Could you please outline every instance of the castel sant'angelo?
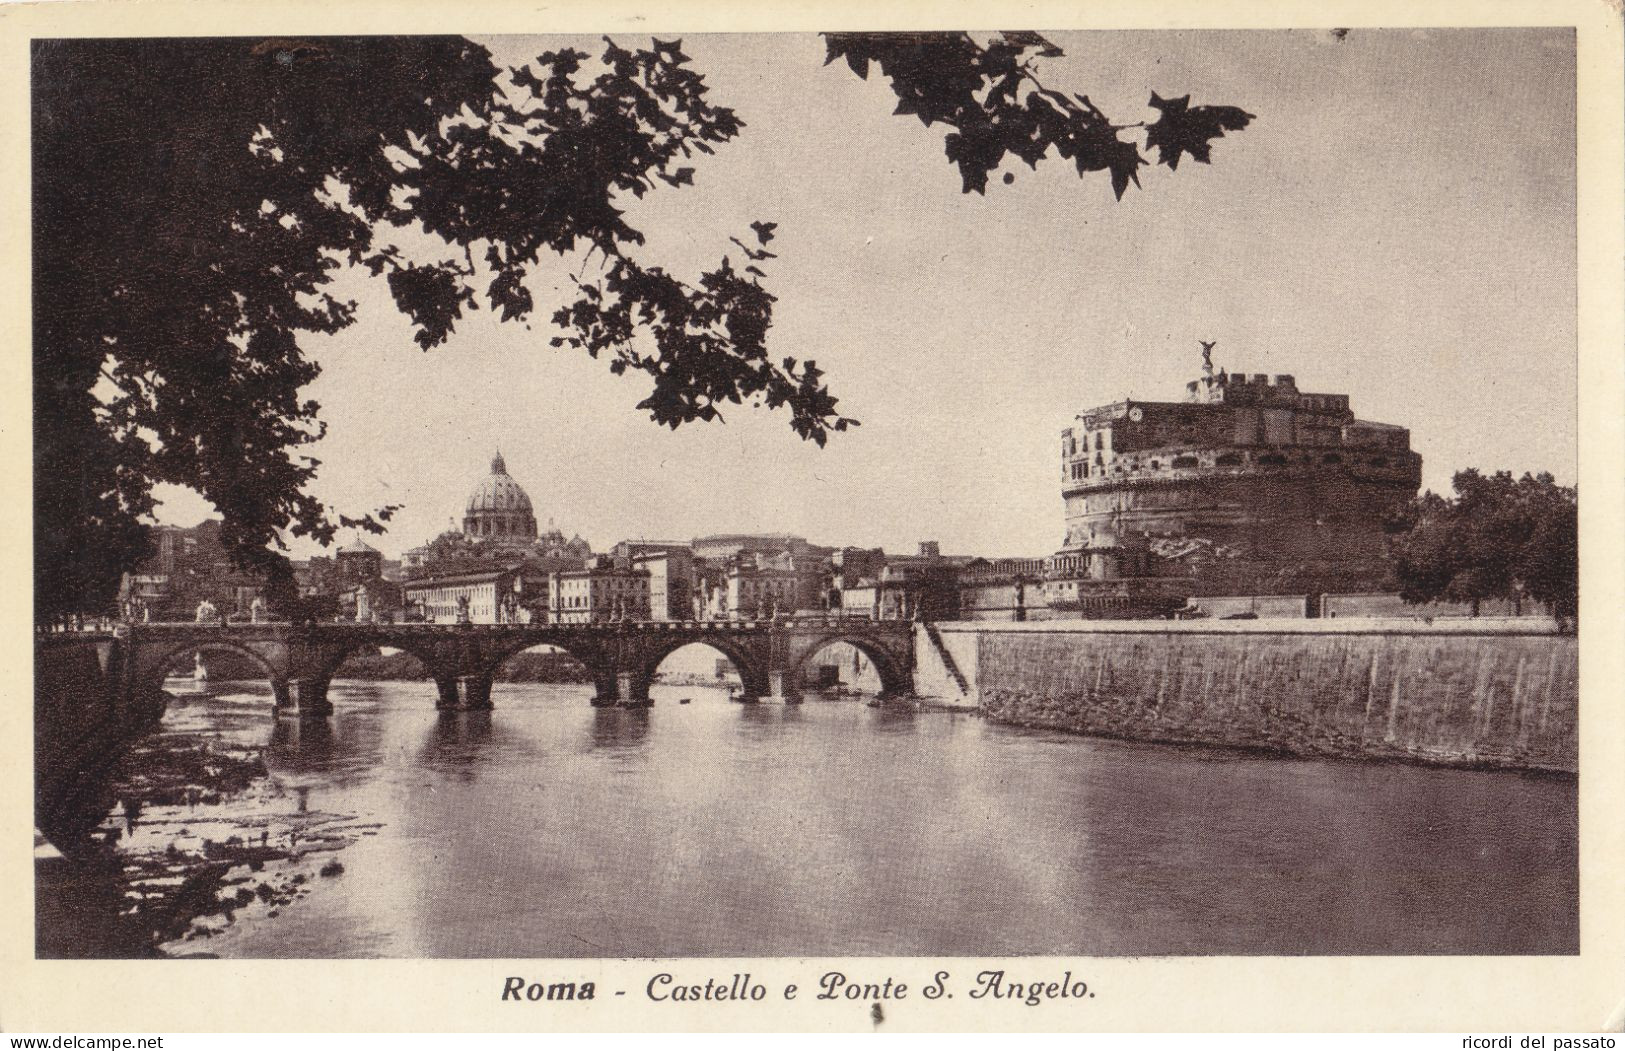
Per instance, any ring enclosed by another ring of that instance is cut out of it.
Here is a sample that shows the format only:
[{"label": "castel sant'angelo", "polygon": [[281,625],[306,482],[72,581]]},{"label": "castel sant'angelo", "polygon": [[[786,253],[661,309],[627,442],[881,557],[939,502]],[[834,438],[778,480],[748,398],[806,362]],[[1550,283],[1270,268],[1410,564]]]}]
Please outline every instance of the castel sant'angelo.
[{"label": "castel sant'angelo", "polygon": [[1203,376],[1189,383],[1183,402],[1125,400],[1087,410],[1061,435],[1067,540],[1053,561],[1073,564],[1078,578],[1121,584],[1135,580],[1187,595],[1289,594],[1374,590],[1387,576],[1382,519],[1390,508],[1414,496],[1420,486],[1421,457],[1411,450],[1407,428],[1355,418],[1347,395],[1300,392],[1293,376],[1214,372],[1210,344],[1204,344]]}]

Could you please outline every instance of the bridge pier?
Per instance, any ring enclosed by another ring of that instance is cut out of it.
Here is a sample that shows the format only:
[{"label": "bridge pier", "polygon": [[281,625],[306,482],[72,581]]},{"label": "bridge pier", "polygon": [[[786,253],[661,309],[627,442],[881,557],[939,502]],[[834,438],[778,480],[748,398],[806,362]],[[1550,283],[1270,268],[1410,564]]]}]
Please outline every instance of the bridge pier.
[{"label": "bridge pier", "polygon": [[592,706],[602,708],[615,706],[619,704],[619,684],[618,679],[614,674],[595,673],[595,694],[590,702]]},{"label": "bridge pier", "polygon": [[442,711],[476,711],[491,710],[493,706],[491,698],[492,678],[480,675],[461,675],[437,679],[438,698],[436,708]]},{"label": "bridge pier", "polygon": [[915,695],[911,689],[901,689],[889,686],[883,684],[882,688],[875,696],[875,702],[882,704],[890,704],[902,702],[910,702],[915,699]]},{"label": "bridge pier", "polygon": [[786,704],[801,704],[804,699],[802,693],[791,685],[786,684],[793,680],[789,680],[785,671],[771,671],[769,675],[770,688],[772,697]]},{"label": "bridge pier", "polygon": [[326,679],[289,679],[281,688],[272,690],[276,697],[276,714],[282,718],[325,719],[333,713],[333,706],[327,697],[329,684]]},{"label": "bridge pier", "polygon": [[616,676],[618,702],[622,707],[635,708],[643,708],[652,707],[654,702],[650,696],[650,683],[648,679],[629,672],[621,672]]}]

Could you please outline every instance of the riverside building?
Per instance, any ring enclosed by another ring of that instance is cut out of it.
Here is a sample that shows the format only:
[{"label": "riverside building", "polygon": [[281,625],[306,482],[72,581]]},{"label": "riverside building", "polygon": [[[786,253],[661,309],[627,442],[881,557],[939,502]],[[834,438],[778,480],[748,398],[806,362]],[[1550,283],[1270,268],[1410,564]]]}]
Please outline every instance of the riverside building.
[{"label": "riverside building", "polygon": [[1417,494],[1422,464],[1405,427],[1356,418],[1346,394],[1301,392],[1292,375],[1229,374],[1205,362],[1202,377],[1189,383],[1183,401],[1120,401],[1086,410],[1061,436],[1062,493],[1065,503],[1065,545],[1049,559],[1044,587],[1050,608],[1089,614],[1092,604],[1126,599],[1128,609],[1165,606],[1182,596],[1297,594],[1377,590],[1387,573],[1382,519],[1391,508]]}]

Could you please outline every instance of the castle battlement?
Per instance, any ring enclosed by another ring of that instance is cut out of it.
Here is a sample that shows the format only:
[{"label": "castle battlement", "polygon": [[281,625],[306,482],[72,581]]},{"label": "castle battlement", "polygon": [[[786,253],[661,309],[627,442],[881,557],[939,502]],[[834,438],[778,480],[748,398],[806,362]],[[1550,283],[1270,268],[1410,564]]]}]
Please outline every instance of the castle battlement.
[{"label": "castle battlement", "polygon": [[1278,374],[1273,377],[1266,374],[1229,374],[1222,371],[1216,375],[1209,373],[1186,384],[1188,402],[1205,403],[1247,401],[1296,402],[1301,395],[1291,374]]}]

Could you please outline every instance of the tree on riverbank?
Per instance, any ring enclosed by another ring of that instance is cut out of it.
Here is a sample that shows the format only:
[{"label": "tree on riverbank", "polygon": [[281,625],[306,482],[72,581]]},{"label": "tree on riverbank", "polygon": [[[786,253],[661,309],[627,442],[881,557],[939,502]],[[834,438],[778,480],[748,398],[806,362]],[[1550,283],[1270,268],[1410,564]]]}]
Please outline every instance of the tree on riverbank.
[{"label": "tree on riverbank", "polygon": [[1392,516],[1394,567],[1404,600],[1413,604],[1441,600],[1470,603],[1476,616],[1481,602],[1488,599],[1531,600],[1542,604],[1562,623],[1571,623],[1578,614],[1578,573],[1577,489],[1557,485],[1550,474],[1524,475],[1516,480],[1506,470],[1487,476],[1471,468],[1453,476],[1454,498],[1445,498],[1429,491]]},{"label": "tree on riverbank", "polygon": [[[326,506],[307,491],[320,463],[304,451],[324,434],[318,404],[303,393],[321,371],[300,346],[301,333],[334,333],[355,323],[356,304],[333,295],[333,280],[358,269],[383,280],[425,351],[446,341],[467,311],[486,309],[527,324],[539,306],[525,282],[544,256],[565,257],[576,271],[574,301],[552,311],[553,344],[583,350],[617,373],[642,372],[650,386],[637,406],[663,425],[714,420],[731,404],[786,408],[795,433],[818,444],[849,426],[815,362],[773,357],[766,346],[775,298],[764,285],[775,223],[716,233],[719,263],[702,273],[679,276],[640,256],[645,234],[628,224],[620,201],[694,183],[697,160],[739,136],[744,122],[707,98],[707,85],[674,40],[630,50],[607,39],[598,60],[577,49],[547,51],[517,69],[499,70],[483,47],[461,38],[42,40],[33,45],[35,592],[39,620],[107,607],[123,574],[147,554],[155,483],[189,486],[222,513],[222,541],[237,561],[288,593],[292,576],[279,550],[287,536],[327,542],[344,526],[381,531],[393,508],[355,516]],[[1036,33],[1009,32],[983,44],[961,33],[827,35],[827,60],[843,59],[861,77],[876,68],[898,96],[897,113],[945,128],[944,151],[970,193],[1009,156],[1031,165],[1054,154],[1084,173],[1106,172],[1119,198],[1147,162],[1131,130],[1172,170],[1185,155],[1206,163],[1211,140],[1251,119],[1242,110],[1150,97],[1157,121],[1115,125],[1085,97],[1041,83],[1036,60],[1062,53]]]}]

